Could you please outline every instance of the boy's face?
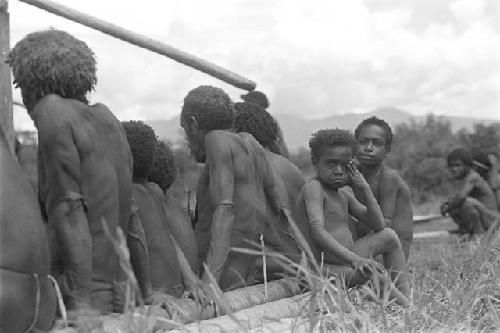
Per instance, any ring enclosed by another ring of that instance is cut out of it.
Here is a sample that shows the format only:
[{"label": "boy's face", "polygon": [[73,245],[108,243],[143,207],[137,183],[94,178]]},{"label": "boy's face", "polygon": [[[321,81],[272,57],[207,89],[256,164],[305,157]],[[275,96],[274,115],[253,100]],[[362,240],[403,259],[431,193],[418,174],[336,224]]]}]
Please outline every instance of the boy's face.
[{"label": "boy's face", "polygon": [[453,178],[457,179],[461,179],[464,178],[469,170],[469,167],[465,164],[464,164],[462,160],[458,159],[454,159],[456,160],[450,160],[448,164],[448,167],[449,171]]},{"label": "boy's face", "polygon": [[348,146],[331,146],[329,147],[325,147],[318,161],[314,164],[317,174],[318,180],[324,185],[333,189],[337,189],[346,185],[348,181],[348,177],[346,170],[347,163],[352,159],[352,148]]},{"label": "boy's face", "polygon": [[377,125],[365,125],[361,130],[356,141],[356,156],[359,162],[363,165],[379,165],[383,160],[388,152],[388,148],[386,145],[386,136],[385,129]]}]

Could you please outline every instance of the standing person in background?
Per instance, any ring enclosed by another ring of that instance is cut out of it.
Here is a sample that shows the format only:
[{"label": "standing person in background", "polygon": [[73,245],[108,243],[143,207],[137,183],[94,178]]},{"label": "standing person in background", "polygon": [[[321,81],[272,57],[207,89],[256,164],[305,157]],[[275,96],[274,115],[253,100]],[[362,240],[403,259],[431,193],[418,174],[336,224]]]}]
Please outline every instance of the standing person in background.
[{"label": "standing person in background", "polygon": [[[411,203],[411,193],[408,186],[397,172],[386,165],[384,161],[391,148],[393,136],[391,128],[387,122],[377,117],[371,117],[362,121],[357,127],[355,131],[356,149],[355,154],[356,158],[359,163],[358,168],[370,186],[371,190],[380,206],[385,220],[385,226],[392,228],[397,234],[401,242],[406,260],[408,260],[410,248],[413,238],[413,215]],[[356,223],[357,229],[358,237],[362,237],[368,234],[369,230]],[[356,198],[362,203],[364,203],[363,198],[357,189],[353,189]]]},{"label": "standing person in background", "polygon": [[147,254],[144,244],[142,226],[132,213],[132,158],[123,127],[107,107],[102,104],[90,105],[86,97],[96,84],[96,65],[94,54],[85,43],[65,32],[51,29],[30,34],[17,43],[8,56],[8,62],[12,68],[15,85],[20,88],[24,104],[38,131],[38,186],[40,200],[48,220],[48,228],[54,239],[50,242],[53,259],[52,273],[56,274],[70,316],[86,313],[93,309],[103,313],[123,311],[126,277],[120,266],[118,255],[104,231],[103,220],[115,238],[119,226],[126,235],[133,268],[144,298],[149,299],[152,293],[147,267],[141,266]]}]

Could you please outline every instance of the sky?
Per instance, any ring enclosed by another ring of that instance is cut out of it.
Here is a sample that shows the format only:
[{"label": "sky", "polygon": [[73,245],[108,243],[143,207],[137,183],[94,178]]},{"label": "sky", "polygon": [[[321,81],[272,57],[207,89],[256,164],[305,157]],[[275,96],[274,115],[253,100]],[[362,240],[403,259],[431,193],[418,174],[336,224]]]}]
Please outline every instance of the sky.
[{"label": "sky", "polygon": [[[233,71],[256,82],[257,88],[267,94],[271,103],[270,112],[313,118],[348,112],[366,112],[383,107],[396,107],[417,115],[433,112],[437,114],[500,119],[500,2],[495,0],[314,0],[141,0],[64,0],[65,5],[171,45]],[[206,84],[222,87],[236,102],[244,91],[167,58],[82,26],[18,1],[9,1],[11,46],[31,32],[51,27],[64,30],[85,41],[96,54],[98,67],[98,83],[94,92],[89,96],[91,102],[101,102],[109,106],[120,120],[168,119],[180,113],[184,97],[190,89]],[[30,129],[33,125],[24,111],[16,106],[14,113],[15,128]],[[16,89],[14,99],[20,101],[20,92]]]}]

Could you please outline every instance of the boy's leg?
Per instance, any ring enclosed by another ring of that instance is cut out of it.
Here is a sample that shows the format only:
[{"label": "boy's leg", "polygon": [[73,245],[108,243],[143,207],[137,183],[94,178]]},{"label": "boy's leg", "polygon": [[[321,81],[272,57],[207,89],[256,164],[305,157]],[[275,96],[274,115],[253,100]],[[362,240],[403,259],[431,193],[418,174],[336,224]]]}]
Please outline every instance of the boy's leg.
[{"label": "boy's leg", "polygon": [[400,291],[405,295],[408,296],[410,292],[409,287],[409,279],[406,262],[402,247],[396,232],[390,228],[385,228],[381,231],[370,234],[355,241],[352,251],[361,256],[371,258],[379,254],[383,256],[384,264],[385,268],[391,273],[391,277]]},{"label": "boy's leg", "polygon": [[459,226],[459,230],[463,230],[467,233],[472,234],[479,234],[487,230],[493,222],[497,214],[488,209],[479,201],[477,199],[468,197],[461,206],[454,209],[450,212],[450,214],[454,222]]},{"label": "boy's leg", "polygon": [[468,197],[463,203],[462,208],[464,219],[472,221],[470,227],[473,233],[480,233],[486,231],[494,222],[498,215],[498,213],[493,211],[489,209],[482,203],[476,199]]}]

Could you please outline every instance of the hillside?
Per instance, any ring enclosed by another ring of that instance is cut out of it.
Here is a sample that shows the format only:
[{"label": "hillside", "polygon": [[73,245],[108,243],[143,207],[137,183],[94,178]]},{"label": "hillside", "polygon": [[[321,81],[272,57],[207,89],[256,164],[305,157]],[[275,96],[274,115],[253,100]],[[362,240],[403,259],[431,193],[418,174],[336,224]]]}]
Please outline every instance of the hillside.
[{"label": "hillside", "polygon": [[[298,116],[290,115],[275,115],[282,128],[287,143],[291,149],[296,149],[302,146],[306,146],[309,138],[312,133],[320,129],[338,127],[353,130],[358,123],[364,119],[373,115],[385,119],[390,125],[394,127],[398,124],[408,122],[412,119],[418,121],[423,120],[426,116],[414,116],[407,112],[394,108],[386,108],[367,113],[350,113],[332,116],[319,119],[304,119]],[[179,115],[169,120],[151,120],[146,122],[153,127],[159,137],[165,139],[176,142],[183,138],[183,132],[179,124]],[[462,128],[471,129],[476,122],[491,123],[496,122],[492,120],[461,117],[452,117],[446,116],[444,118],[450,121],[453,130],[456,131]]]}]

